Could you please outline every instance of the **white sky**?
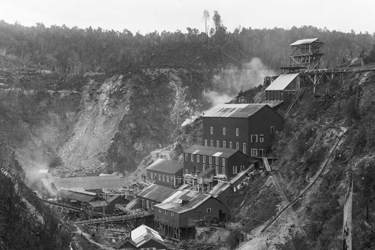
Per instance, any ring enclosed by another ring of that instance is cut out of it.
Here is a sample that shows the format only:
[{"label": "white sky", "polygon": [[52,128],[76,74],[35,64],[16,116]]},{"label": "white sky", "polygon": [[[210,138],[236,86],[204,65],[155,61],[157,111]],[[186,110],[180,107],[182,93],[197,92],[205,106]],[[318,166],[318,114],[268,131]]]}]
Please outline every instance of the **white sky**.
[{"label": "white sky", "polygon": [[353,29],[357,33],[367,31],[371,34],[375,33],[375,0],[316,0],[312,1],[302,0],[176,0],[107,0],[103,1],[87,0],[0,0],[0,19],[10,23],[17,21],[26,26],[33,26],[36,22],[41,22],[48,26],[56,24],[60,26],[64,24],[69,27],[77,26],[82,29],[90,26],[94,28],[101,27],[105,29],[121,31],[126,28],[134,33],[139,31],[143,34],[154,31],[174,31],[178,29],[185,33],[187,27],[196,28],[203,32],[204,24],[202,18],[203,12],[206,8],[212,16],[214,9],[218,11],[222,18],[224,25],[231,31],[237,27],[268,28],[278,27],[287,29],[295,26],[310,25],[331,30],[349,32]]}]

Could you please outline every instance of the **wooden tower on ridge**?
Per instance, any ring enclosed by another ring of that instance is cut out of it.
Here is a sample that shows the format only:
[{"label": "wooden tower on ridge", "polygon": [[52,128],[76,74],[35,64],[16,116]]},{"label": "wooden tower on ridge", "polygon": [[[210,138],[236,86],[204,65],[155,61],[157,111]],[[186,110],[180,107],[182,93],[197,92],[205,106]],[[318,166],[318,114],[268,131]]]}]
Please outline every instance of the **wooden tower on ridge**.
[{"label": "wooden tower on ridge", "polygon": [[322,57],[324,54],[320,50],[324,43],[317,38],[313,38],[311,39],[307,39],[299,40],[291,44],[290,44],[292,51],[290,57],[290,68],[297,68],[310,70],[319,69],[323,67]]}]

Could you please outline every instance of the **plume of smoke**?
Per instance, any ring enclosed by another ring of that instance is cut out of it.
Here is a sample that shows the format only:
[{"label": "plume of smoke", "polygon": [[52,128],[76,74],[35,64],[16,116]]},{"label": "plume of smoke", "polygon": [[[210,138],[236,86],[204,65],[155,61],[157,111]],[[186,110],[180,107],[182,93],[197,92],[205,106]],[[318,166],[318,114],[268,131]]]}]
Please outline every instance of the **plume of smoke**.
[{"label": "plume of smoke", "polygon": [[271,76],[277,74],[262,63],[261,59],[255,57],[248,63],[243,64],[241,68],[237,68],[233,67],[226,69],[222,70],[220,74],[215,75],[212,80],[212,89],[209,91],[202,92],[207,101],[211,103],[211,106],[214,106],[218,104],[228,102],[234,98],[241,90],[245,90],[244,91],[262,84],[265,76]]}]

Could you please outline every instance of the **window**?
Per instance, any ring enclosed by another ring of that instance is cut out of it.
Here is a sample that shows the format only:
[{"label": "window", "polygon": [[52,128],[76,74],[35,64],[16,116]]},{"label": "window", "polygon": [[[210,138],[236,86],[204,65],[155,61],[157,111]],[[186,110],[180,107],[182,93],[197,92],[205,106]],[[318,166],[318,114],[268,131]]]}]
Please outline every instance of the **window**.
[{"label": "window", "polygon": [[174,213],[172,211],[171,214],[172,218],[174,215]]},{"label": "window", "polygon": [[211,213],[211,208],[207,208],[206,212],[207,210],[207,213]]},{"label": "window", "polygon": [[226,127],[223,127],[223,135],[226,135]]},{"label": "window", "polygon": [[154,209],[154,202],[151,202],[151,208]]},{"label": "window", "polygon": [[259,142],[264,142],[264,134],[260,134],[259,138]]},{"label": "window", "polygon": [[223,141],[223,148],[226,148],[226,141]]},{"label": "window", "polygon": [[219,173],[219,166],[216,166],[215,169],[215,175],[218,175]]},{"label": "window", "polygon": [[161,174],[158,174],[158,180],[161,181]]},{"label": "window", "polygon": [[257,156],[257,149],[251,149],[251,156]]},{"label": "window", "polygon": [[271,126],[270,129],[271,134],[274,134],[274,130],[275,130],[274,126]]},{"label": "window", "polygon": [[185,153],[185,161],[188,161],[188,153]]},{"label": "window", "polygon": [[197,155],[197,162],[200,162],[200,155]]},{"label": "window", "polygon": [[219,140],[216,140],[216,147],[220,147]]},{"label": "window", "polygon": [[240,167],[240,171],[243,171],[245,169],[244,165],[241,165]]},{"label": "window", "polygon": [[237,166],[233,166],[233,174],[237,174]]},{"label": "window", "polygon": [[212,157],[210,155],[209,160],[209,164],[212,164]]},{"label": "window", "polygon": [[236,136],[239,136],[239,128],[236,128]]},{"label": "window", "polygon": [[236,150],[239,150],[239,142],[236,142]]},{"label": "window", "polygon": [[213,134],[213,127],[210,127],[210,134]]},{"label": "window", "polygon": [[169,211],[165,210],[165,214],[168,214],[168,212]]},{"label": "window", "polygon": [[219,165],[219,157],[216,157],[215,160],[216,165]]},{"label": "window", "polygon": [[222,174],[225,174],[226,170],[225,172],[225,167],[222,167]]},{"label": "window", "polygon": [[246,154],[246,143],[243,143],[243,153]]},{"label": "window", "polygon": [[233,148],[233,144],[230,140],[229,144],[229,148],[232,149]]},{"label": "window", "polygon": [[194,162],[194,156],[195,155],[191,154],[191,162]]},{"label": "window", "polygon": [[146,200],[142,199],[142,207],[145,207],[145,201]]},{"label": "window", "polygon": [[174,176],[170,176],[170,182],[173,183],[174,181],[175,176],[174,178]]},{"label": "window", "polygon": [[150,179],[153,179],[153,173],[149,173]]},{"label": "window", "polygon": [[225,158],[222,158],[222,166],[225,166]]},{"label": "window", "polygon": [[208,143],[206,138],[204,141],[204,145],[207,146],[208,146]]},{"label": "window", "polygon": [[205,171],[206,165],[207,164],[203,164],[203,170],[201,171]]},{"label": "window", "polygon": [[149,208],[150,206],[150,201],[148,200],[146,200],[146,207]]},{"label": "window", "polygon": [[165,180],[165,175],[163,173],[162,178],[163,183]]},{"label": "window", "polygon": [[213,141],[214,140],[210,140],[210,146],[213,147],[214,146]]},{"label": "window", "polygon": [[169,175],[167,175],[166,178],[166,182],[169,182]]},{"label": "window", "polygon": [[206,163],[206,156],[203,156],[203,163]]},{"label": "window", "polygon": [[263,157],[263,149],[259,149],[259,156]]},{"label": "window", "polygon": [[258,135],[256,134],[252,134],[251,137],[251,142],[253,143],[254,142],[258,142]]}]

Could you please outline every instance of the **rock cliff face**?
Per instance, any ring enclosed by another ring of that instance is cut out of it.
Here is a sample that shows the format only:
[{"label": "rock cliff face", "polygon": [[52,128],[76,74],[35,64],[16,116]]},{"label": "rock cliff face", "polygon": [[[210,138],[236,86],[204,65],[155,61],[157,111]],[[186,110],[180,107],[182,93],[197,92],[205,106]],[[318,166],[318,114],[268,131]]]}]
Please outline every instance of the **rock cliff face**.
[{"label": "rock cliff face", "polygon": [[165,147],[174,141],[183,122],[198,112],[207,109],[211,103],[206,101],[203,94],[205,87],[210,88],[212,72],[181,69],[146,69],[126,74],[104,75],[84,75],[67,76],[35,74],[31,75],[7,68],[3,72],[6,82],[0,90],[2,100],[1,125],[3,132],[8,135],[16,152],[17,157],[29,177],[33,177],[33,169],[47,167],[56,169],[59,174],[66,175],[107,171],[134,171],[142,159],[154,149]]}]

